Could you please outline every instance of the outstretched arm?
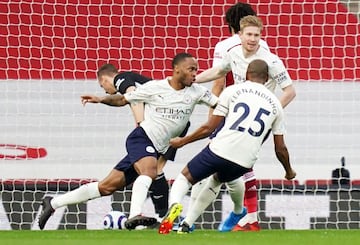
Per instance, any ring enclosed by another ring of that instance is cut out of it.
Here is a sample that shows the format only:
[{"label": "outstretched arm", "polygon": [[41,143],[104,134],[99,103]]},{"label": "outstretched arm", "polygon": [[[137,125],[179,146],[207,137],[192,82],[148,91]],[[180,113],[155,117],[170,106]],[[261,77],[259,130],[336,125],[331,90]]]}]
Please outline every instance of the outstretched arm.
[{"label": "outstretched arm", "polygon": [[[218,97],[219,97],[222,91],[224,90],[225,86],[226,79],[223,75],[223,77],[216,79],[213,83],[212,90],[211,92]],[[210,108],[209,111],[209,116],[210,118],[213,112],[214,108]]]},{"label": "outstretched arm", "polygon": [[283,90],[282,93],[281,97],[279,99],[283,108],[284,108],[295,98],[296,94],[296,93],[295,89],[293,85],[290,85],[282,89]]},{"label": "outstretched arm", "polygon": [[221,77],[225,76],[228,71],[228,70],[222,68],[222,66],[215,66],[217,67],[210,68],[197,75],[196,78],[195,82],[198,83],[203,83],[207,82],[212,81]]},{"label": "outstretched arm", "polygon": [[108,95],[103,97],[99,97],[94,95],[82,95],[81,97],[81,101],[84,106],[87,104],[85,103],[102,103],[111,106],[115,106],[120,107],[125,105],[129,103],[128,102],[123,95],[117,94],[113,95]]},{"label": "outstretched arm", "polygon": [[275,152],[278,160],[280,161],[285,171],[286,172],[285,177],[287,180],[290,180],[296,177],[296,172],[292,169],[289,158],[289,154],[286,146],[284,140],[283,135],[274,135]]},{"label": "outstretched arm", "polygon": [[204,138],[208,137],[218,126],[222,121],[224,117],[215,115],[212,115],[206,123],[201,126],[196,130],[192,133],[184,137],[177,137],[170,140],[170,145],[175,148],[179,148],[185,145]]},{"label": "outstretched arm", "polygon": [[[135,122],[138,126],[144,119],[144,103],[142,102],[132,102],[134,103],[130,103],[130,107],[132,111],[135,121]],[[128,93],[135,90],[136,88],[135,86],[131,86],[126,89],[126,93]]]}]

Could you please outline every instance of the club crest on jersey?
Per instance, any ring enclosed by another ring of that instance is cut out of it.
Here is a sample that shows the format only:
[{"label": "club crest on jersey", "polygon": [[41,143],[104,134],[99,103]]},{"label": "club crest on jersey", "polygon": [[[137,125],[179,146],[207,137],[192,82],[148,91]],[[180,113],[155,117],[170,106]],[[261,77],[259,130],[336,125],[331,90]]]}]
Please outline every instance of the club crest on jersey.
[{"label": "club crest on jersey", "polygon": [[187,104],[191,104],[192,102],[192,98],[191,97],[187,95],[188,96],[184,96],[183,101],[183,102]]}]

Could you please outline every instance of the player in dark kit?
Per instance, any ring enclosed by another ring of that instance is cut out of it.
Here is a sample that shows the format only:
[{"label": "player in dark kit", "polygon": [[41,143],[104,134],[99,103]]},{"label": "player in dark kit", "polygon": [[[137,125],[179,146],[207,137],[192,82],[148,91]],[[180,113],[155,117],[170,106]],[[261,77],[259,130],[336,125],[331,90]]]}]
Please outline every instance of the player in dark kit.
[{"label": "player in dark kit", "polygon": [[[105,64],[98,70],[97,75],[100,86],[109,94],[114,94],[118,93],[123,94],[135,90],[137,84],[144,84],[152,79],[135,72],[128,71],[119,73],[115,66],[111,64]],[[174,161],[177,149],[170,147],[168,151],[158,159],[158,176],[152,183],[149,190],[150,196],[154,205],[156,214],[161,218],[165,215],[168,208],[169,186],[164,174],[163,168],[167,160]],[[144,119],[144,108],[142,103],[130,105],[137,125]],[[191,123],[188,123],[181,136],[185,136]]]}]

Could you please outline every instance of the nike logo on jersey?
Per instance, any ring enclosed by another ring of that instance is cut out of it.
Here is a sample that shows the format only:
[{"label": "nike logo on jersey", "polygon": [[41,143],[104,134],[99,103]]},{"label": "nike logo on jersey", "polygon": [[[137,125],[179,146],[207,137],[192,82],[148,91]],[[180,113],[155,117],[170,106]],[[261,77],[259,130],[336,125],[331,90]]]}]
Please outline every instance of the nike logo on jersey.
[{"label": "nike logo on jersey", "polygon": [[119,90],[119,88],[121,84],[125,79],[126,78],[121,78],[123,79],[118,79],[115,84],[116,89]]}]

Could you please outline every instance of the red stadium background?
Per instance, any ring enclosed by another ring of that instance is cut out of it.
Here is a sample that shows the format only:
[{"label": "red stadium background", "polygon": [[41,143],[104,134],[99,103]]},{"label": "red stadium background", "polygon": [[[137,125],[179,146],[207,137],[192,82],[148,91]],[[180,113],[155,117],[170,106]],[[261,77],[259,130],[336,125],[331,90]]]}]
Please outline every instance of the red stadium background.
[{"label": "red stadium background", "polygon": [[[224,14],[227,8],[236,2],[228,0],[174,0],[170,1],[160,0],[121,0],[117,1],[103,0],[36,0],[8,1],[0,0],[0,79],[96,79],[96,69],[105,62],[117,64],[121,70],[134,70],[155,78],[161,78],[171,72],[170,61],[177,52],[186,51],[198,57],[201,71],[211,65],[213,48],[218,41],[228,36],[227,26],[224,22]],[[273,51],[281,57],[294,80],[360,80],[360,27],[357,17],[349,12],[338,0],[270,0],[266,1],[248,0],[263,20],[265,25],[264,37]]]}]

